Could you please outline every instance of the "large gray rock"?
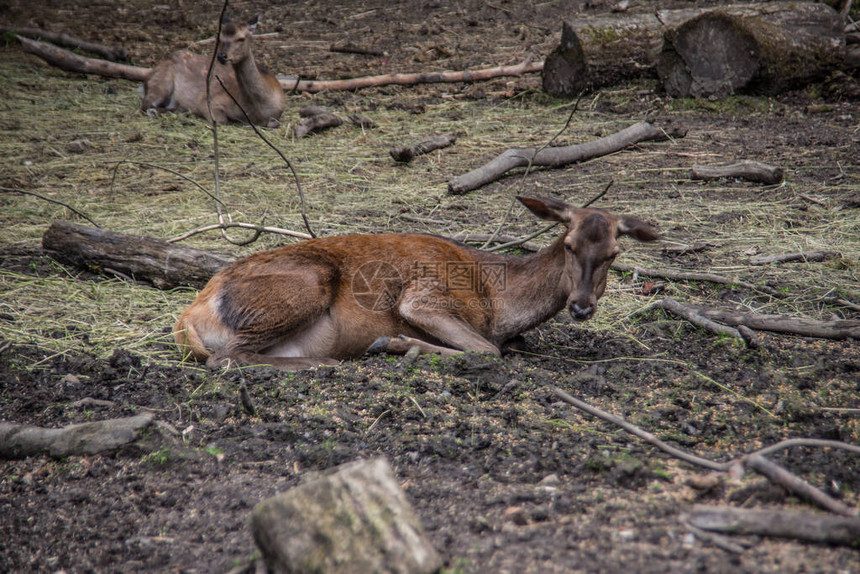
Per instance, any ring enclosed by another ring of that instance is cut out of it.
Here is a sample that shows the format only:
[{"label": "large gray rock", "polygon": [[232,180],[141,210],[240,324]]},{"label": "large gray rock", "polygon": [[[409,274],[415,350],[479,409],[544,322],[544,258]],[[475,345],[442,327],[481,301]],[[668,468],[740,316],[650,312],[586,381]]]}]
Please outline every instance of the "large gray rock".
[{"label": "large gray rock", "polygon": [[319,573],[380,573],[429,574],[441,568],[441,558],[425,537],[421,524],[394,477],[391,467],[384,458],[351,462],[329,470],[314,479],[258,504],[253,511],[251,525],[255,540],[270,570],[276,574]]}]

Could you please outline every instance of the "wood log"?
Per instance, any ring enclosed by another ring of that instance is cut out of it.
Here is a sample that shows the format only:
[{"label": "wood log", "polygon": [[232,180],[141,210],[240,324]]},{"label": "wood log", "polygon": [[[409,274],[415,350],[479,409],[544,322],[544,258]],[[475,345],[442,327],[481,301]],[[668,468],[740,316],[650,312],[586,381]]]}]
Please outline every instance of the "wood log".
[{"label": "wood log", "polygon": [[127,65],[94,58],[85,57],[47,43],[32,40],[19,35],[15,36],[25,50],[41,58],[50,64],[67,71],[105,76],[138,81],[145,81],[151,73],[151,69]]},{"label": "wood log", "polygon": [[315,132],[321,131],[330,128],[340,126],[343,122],[338,116],[324,109],[313,106],[309,106],[299,111],[301,117],[293,129],[295,137],[300,138]]},{"label": "wood log", "polygon": [[42,245],[47,254],[59,262],[101,273],[121,274],[150,284],[162,290],[182,286],[202,288],[215,272],[235,260],[233,256],[176,245],[160,239],[124,234],[62,221],[55,221],[43,235]]},{"label": "wood log", "polygon": [[569,19],[563,22],[560,45],[545,59],[542,77],[543,89],[552,96],[572,98],[583,92],[641,77],[657,77],[655,68],[665,31],[702,13],[703,9],[683,9],[679,10],[664,10],[652,13]]},{"label": "wood log", "polygon": [[[560,45],[545,59],[542,77],[544,90],[554,96],[572,98],[583,92],[633,79],[661,77],[658,63],[669,56],[663,55],[664,37],[688,22],[711,12],[714,7],[659,11],[640,14],[609,15],[604,17],[570,19],[563,22]],[[803,34],[810,46],[821,48],[828,42],[835,41],[836,45],[822,51],[828,57],[815,63],[818,54],[806,54],[802,61],[811,61],[822,70],[832,70],[840,65],[844,44],[840,22],[837,30],[833,15],[838,22],[838,14],[827,6],[802,2],[773,2],[752,4],[737,4],[719,8],[720,13],[735,16],[739,22],[761,18],[777,22],[782,18],[788,28],[781,35]],[[708,57],[705,61],[723,61],[725,57],[713,52],[708,41],[701,44],[701,55]],[[803,22],[803,14],[809,14],[809,22]],[[721,30],[721,34],[731,34],[731,30]],[[663,73],[671,73],[668,67]]]},{"label": "wood log", "polygon": [[448,187],[449,194],[463,194],[499,179],[507,172],[518,167],[534,166],[559,167],[580,162],[616,152],[627,147],[643,141],[660,141],[672,138],[685,137],[685,130],[672,130],[671,134],[654,126],[648,122],[639,122],[611,135],[586,143],[560,147],[528,148],[510,148],[483,166],[450,180]]},{"label": "wood log", "polygon": [[657,68],[662,84],[668,94],[675,97],[723,97],[737,93],[777,94],[822,79],[842,65],[845,55],[845,42],[842,20],[837,12],[825,4],[802,2],[772,2],[742,9],[734,7],[709,11],[665,33]]},{"label": "wood log", "polygon": [[733,177],[770,185],[777,184],[783,180],[783,172],[782,168],[755,161],[745,160],[728,165],[720,166],[710,166],[694,165],[691,169],[691,179],[707,180]]},{"label": "wood log", "polygon": [[456,141],[456,134],[448,133],[429,137],[416,144],[412,145],[396,146],[390,150],[390,154],[395,161],[407,163],[416,157],[440,149],[453,145]]},{"label": "wood log", "polygon": [[689,523],[700,529],[734,534],[776,536],[813,542],[854,546],[860,541],[860,518],[780,510],[761,510],[695,505],[686,517]]}]

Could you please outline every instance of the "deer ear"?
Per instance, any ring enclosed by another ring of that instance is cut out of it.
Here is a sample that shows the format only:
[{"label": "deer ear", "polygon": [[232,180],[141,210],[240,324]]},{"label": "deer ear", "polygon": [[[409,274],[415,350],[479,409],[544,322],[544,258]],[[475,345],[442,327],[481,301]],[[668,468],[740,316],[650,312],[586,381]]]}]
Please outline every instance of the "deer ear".
[{"label": "deer ear", "polygon": [[247,22],[247,27],[250,32],[254,33],[261,20],[261,14],[257,14]]},{"label": "deer ear", "polygon": [[559,222],[567,224],[570,220],[573,208],[561,201],[549,198],[533,198],[521,196],[516,197],[522,203],[533,213],[542,219]]},{"label": "deer ear", "polygon": [[619,217],[618,230],[618,235],[628,235],[638,240],[647,242],[656,240],[660,238],[659,232],[649,224],[636,218],[627,216]]}]

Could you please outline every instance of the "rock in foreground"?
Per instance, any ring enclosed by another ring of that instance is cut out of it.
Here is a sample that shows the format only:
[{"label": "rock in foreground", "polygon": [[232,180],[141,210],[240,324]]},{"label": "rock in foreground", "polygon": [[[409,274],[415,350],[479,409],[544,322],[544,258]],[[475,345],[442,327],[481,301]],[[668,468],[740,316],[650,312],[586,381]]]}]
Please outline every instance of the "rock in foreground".
[{"label": "rock in foreground", "polygon": [[359,574],[380,572],[403,573],[433,573],[441,567],[441,558],[425,537],[421,524],[394,477],[391,467],[383,457],[348,463],[327,471],[319,477],[260,503],[255,507],[251,521],[253,535],[269,569],[277,574],[318,572]]}]

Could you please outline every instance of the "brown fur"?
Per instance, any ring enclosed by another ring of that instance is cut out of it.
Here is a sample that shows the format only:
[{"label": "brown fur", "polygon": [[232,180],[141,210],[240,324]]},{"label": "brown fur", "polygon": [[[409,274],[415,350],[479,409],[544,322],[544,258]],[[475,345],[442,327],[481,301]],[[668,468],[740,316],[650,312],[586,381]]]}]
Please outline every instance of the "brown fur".
[{"label": "brown fur", "polygon": [[499,355],[504,344],[548,319],[567,305],[575,320],[590,319],[605,288],[607,271],[618,250],[617,237],[626,234],[648,242],[659,236],[651,226],[635,218],[614,216],[601,210],[573,208],[558,201],[520,198],[538,216],[566,224],[566,232],[550,246],[531,256],[509,257],[480,251],[441,237],[415,234],[354,235],[316,239],[253,255],[229,266],[215,275],[181,316],[175,328],[175,339],[186,355],[213,365],[230,361],[269,364],[288,370],[358,357],[382,338],[382,351],[402,352],[415,345],[427,352],[477,351]]},{"label": "brown fur", "polygon": [[[228,22],[222,26],[218,59],[214,65],[210,85],[212,113],[215,122],[222,124],[230,122],[248,122],[242,111],[219,84],[215,76],[220,77],[226,88],[239,103],[254,124],[275,128],[286,104],[282,87],[275,76],[256,65],[251,50],[253,25],[245,25]],[[187,111],[204,118],[210,118],[206,98],[206,78],[212,56],[194,54],[187,51],[178,51],[156,66],[144,84],[143,110],[166,110]]]}]

